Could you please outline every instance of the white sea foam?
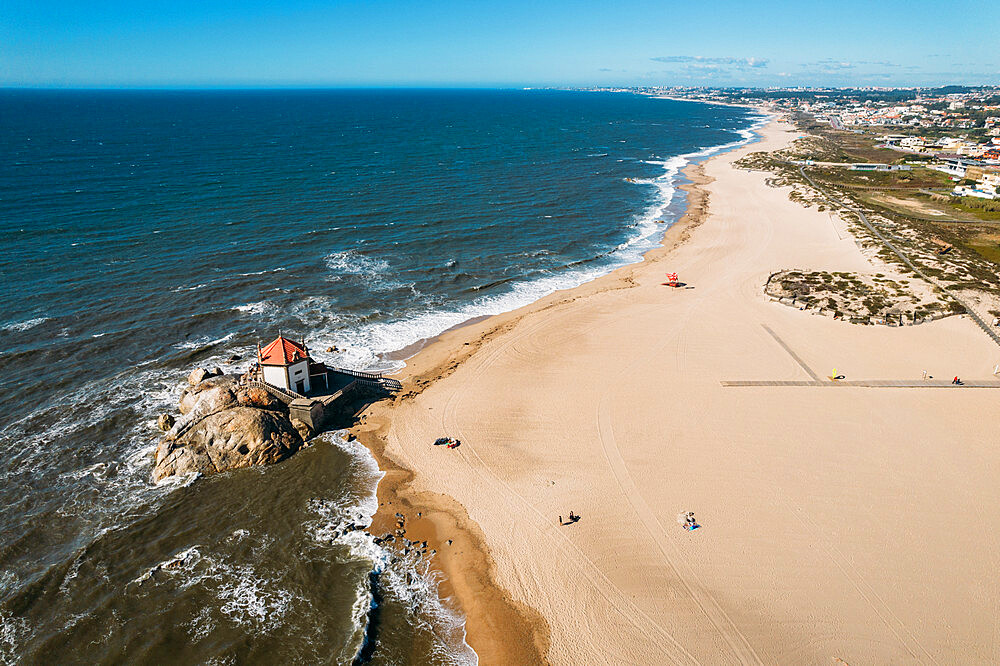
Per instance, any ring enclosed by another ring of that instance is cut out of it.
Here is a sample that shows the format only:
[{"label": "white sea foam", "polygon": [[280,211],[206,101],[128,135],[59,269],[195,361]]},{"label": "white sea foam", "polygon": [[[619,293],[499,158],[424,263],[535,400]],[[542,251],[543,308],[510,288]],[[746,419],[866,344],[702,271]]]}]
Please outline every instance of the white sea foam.
[{"label": "white sea foam", "polygon": [[255,576],[252,567],[239,567],[233,569],[217,592],[217,598],[224,602],[220,610],[235,623],[269,631],[280,627],[295,597],[290,591],[276,586],[272,580]]},{"label": "white sea foam", "polygon": [[277,267],[279,268],[272,269],[253,272],[242,273],[238,273],[237,276],[244,277],[260,275],[276,272],[282,272],[286,270],[284,267]]},{"label": "white sea foam", "polygon": [[[740,138],[722,145],[706,147],[690,153],[646,162],[662,167],[662,173],[653,178],[636,180],[636,184],[655,187],[655,193],[647,209],[630,221],[631,233],[607,256],[579,267],[549,272],[525,281],[513,283],[506,292],[481,297],[468,304],[451,309],[429,309],[404,318],[359,325],[346,325],[344,320],[330,314],[330,303],[321,299],[303,306],[302,314],[307,320],[320,323],[313,332],[317,339],[313,346],[317,348],[335,345],[342,349],[333,361],[338,365],[359,369],[394,371],[404,367],[404,362],[386,360],[385,355],[438,335],[475,317],[499,314],[527,305],[559,290],[572,288],[606,274],[623,265],[639,262],[646,252],[658,246],[667,227],[657,220],[674,221],[670,210],[677,200],[679,172],[690,163],[745,144],[754,139],[756,132],[771,116],[757,116],[750,127],[735,132]],[[353,250],[331,254],[327,258],[327,264],[332,270],[369,277],[375,283],[385,286],[384,273],[390,268],[386,262],[366,257]]]},{"label": "white sea foam", "polygon": [[200,284],[189,286],[180,286],[169,290],[173,293],[178,293],[197,290],[206,287],[209,283],[200,283]]},{"label": "white sea foam", "polygon": [[21,659],[19,647],[30,632],[29,624],[25,618],[15,617],[4,611],[0,611],[0,664],[13,664],[20,663]]},{"label": "white sea foam", "polygon": [[214,339],[209,336],[201,336],[192,340],[188,340],[174,344],[173,347],[181,350],[215,346],[225,342],[233,338],[236,333],[231,333],[223,337]]},{"label": "white sea foam", "polygon": [[[130,583],[134,585],[169,583],[181,589],[187,589],[197,586],[211,593],[218,605],[218,610],[234,624],[269,633],[280,628],[294,603],[299,598],[290,591],[282,587],[277,580],[261,574],[252,565],[234,564],[202,552],[202,546],[194,545],[155,565]],[[200,615],[191,622],[196,624]],[[196,631],[204,631],[201,626]]]},{"label": "white sea foam", "polygon": [[260,301],[233,307],[234,310],[252,315],[258,316],[267,313],[272,313],[277,310],[277,306],[275,303],[267,301]]},{"label": "white sea foam", "polygon": [[364,280],[366,287],[373,291],[384,291],[404,287],[415,289],[414,283],[405,283],[389,277],[390,267],[389,263],[382,259],[373,258],[353,249],[331,253],[324,258],[329,273],[326,279],[332,282],[340,281],[346,276],[357,276]]},{"label": "white sea foam", "polygon": [[210,606],[203,606],[198,613],[187,625],[189,633],[196,641],[206,638],[215,630],[216,625],[212,617],[212,610]]},{"label": "white sea foam", "polygon": [[[101,424],[126,409],[134,409],[140,413],[155,413],[167,409],[176,402],[178,389],[176,373],[149,362],[147,368],[129,368],[112,377],[93,381],[50,399],[44,409],[25,414],[8,426],[0,437],[1,446],[17,441],[17,447],[10,449],[13,459],[9,469],[38,479],[57,474],[61,485],[66,485],[57,514],[74,520],[85,519],[91,526],[86,537],[95,539],[120,523],[121,517],[151,510],[161,498],[176,488],[183,480],[160,486],[150,486],[151,456],[157,437],[155,422],[136,419],[115,447],[100,446],[100,452],[93,451],[77,469],[53,470],[50,452],[53,446],[62,439],[79,437],[81,432],[100,428]],[[5,473],[0,478],[4,483],[12,483]],[[38,427],[39,418],[46,420],[44,426]]]},{"label": "white sea foam", "polygon": [[[442,641],[434,650],[443,663],[462,664],[478,664],[478,657],[465,641],[464,618],[442,603],[438,591],[439,579],[430,568],[427,559],[420,557],[415,549],[408,554],[382,547],[367,533],[359,529],[350,529],[349,522],[356,527],[367,527],[378,508],[377,483],[384,476],[370,452],[357,442],[347,442],[339,432],[328,440],[350,456],[353,473],[360,480],[369,479],[365,493],[351,506],[337,500],[312,500],[309,508],[316,517],[304,527],[316,543],[347,546],[351,559],[370,562],[371,569],[379,574],[379,581],[387,593],[434,627],[433,634]],[[373,598],[367,579],[359,580],[352,613],[357,635],[363,633]]]},{"label": "white sea foam", "polygon": [[378,275],[389,270],[389,263],[383,260],[372,258],[362,254],[355,249],[335,252],[325,256],[325,262],[328,268],[332,273],[337,274]]},{"label": "white sea foam", "polygon": [[49,320],[49,317],[39,317],[24,321],[6,324],[0,327],[0,330],[15,332],[24,332]]}]

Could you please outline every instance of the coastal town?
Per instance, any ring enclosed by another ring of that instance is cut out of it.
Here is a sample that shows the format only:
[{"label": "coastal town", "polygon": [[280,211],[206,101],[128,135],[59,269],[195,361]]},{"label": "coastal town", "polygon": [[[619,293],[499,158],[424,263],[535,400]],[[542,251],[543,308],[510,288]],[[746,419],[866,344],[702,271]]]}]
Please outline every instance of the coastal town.
[{"label": "coastal town", "polygon": [[967,88],[958,86],[940,88],[768,88],[722,89],[675,87],[597,88],[592,90],[623,92],[704,102],[757,106],[772,112],[793,115],[807,115],[838,130],[844,130],[869,137],[873,144],[899,153],[899,161],[910,166],[937,170],[950,176],[954,183],[950,191],[955,197],[988,200],[1000,200],[1000,87]]}]

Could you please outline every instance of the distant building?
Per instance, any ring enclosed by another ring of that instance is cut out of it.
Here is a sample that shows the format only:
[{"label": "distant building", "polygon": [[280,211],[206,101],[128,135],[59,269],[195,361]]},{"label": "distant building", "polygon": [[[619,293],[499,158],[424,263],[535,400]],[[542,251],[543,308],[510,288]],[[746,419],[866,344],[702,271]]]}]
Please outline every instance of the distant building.
[{"label": "distant building", "polygon": [[907,171],[911,170],[911,165],[900,165],[876,163],[855,163],[850,166],[850,170],[859,171]]},{"label": "distant building", "polygon": [[981,166],[978,161],[965,158],[958,155],[951,155],[941,154],[939,157],[939,162],[928,165],[928,168],[940,171],[956,177],[965,177],[967,168],[971,166]]},{"label": "distant building", "polygon": [[977,187],[959,185],[954,187],[953,194],[957,196],[963,196],[987,199],[998,199],[996,191],[984,190]]}]

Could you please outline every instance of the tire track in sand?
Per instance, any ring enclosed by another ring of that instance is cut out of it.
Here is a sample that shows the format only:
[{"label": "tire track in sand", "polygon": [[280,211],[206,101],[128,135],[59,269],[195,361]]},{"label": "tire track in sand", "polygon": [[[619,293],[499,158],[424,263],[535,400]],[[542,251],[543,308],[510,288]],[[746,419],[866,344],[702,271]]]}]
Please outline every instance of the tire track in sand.
[{"label": "tire track in sand", "polygon": [[[593,560],[563,532],[552,528],[551,519],[540,512],[531,502],[493,471],[491,467],[479,454],[474,444],[470,444],[456,416],[458,405],[467,393],[464,389],[466,385],[475,385],[475,380],[499,360],[502,355],[519,342],[544,326],[551,325],[552,321],[542,320],[537,324],[517,333],[512,331],[504,341],[491,351],[472,369],[471,376],[457,383],[447,401],[441,417],[443,427],[449,432],[455,432],[463,442],[463,447],[458,450],[464,458],[467,454],[475,458],[479,464],[468,464],[482,480],[522,504],[524,515],[533,515],[535,519],[529,525],[550,543],[564,553],[568,561],[576,560],[590,566],[581,566],[580,570],[595,591],[606,601],[608,606],[639,631],[652,629],[666,641],[665,651],[673,664],[701,664],[698,660],[669,632],[633,602],[623,590],[615,584]],[[636,621],[639,617],[646,621],[641,623]]]},{"label": "tire track in sand", "polygon": [[[689,566],[684,574],[674,558],[683,559],[683,555],[658,519],[657,514],[643,498],[628,469],[617,443],[612,426],[609,399],[613,392],[611,388],[618,378],[630,374],[633,367],[639,364],[641,360],[622,368],[613,380],[609,380],[607,390],[602,393],[595,415],[602,448],[616,482],[657,548],[663,560],[683,586],[691,598],[728,645],[741,664],[764,664],[745,636]],[[691,318],[695,303],[693,298],[671,327],[676,334],[683,330],[685,322]],[[669,543],[674,551],[673,556],[665,549],[664,543]],[[667,346],[661,345],[660,352]],[[663,336],[669,339],[675,336]]]}]

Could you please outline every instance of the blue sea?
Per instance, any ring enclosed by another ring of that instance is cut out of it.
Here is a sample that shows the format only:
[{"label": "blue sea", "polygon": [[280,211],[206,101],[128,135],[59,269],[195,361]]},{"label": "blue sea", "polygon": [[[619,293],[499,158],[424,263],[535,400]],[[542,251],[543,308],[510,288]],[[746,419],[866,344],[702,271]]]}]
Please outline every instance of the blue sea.
[{"label": "blue sea", "polygon": [[228,663],[285,661],[351,663],[372,639],[370,573],[376,569],[383,581],[379,630],[370,661],[384,664],[475,663],[459,612],[437,595],[437,581],[425,563],[386,552],[362,533],[340,534],[339,524],[371,517],[379,471],[366,450],[331,433],[282,465],[154,486],[149,480],[157,414],[174,409],[183,378],[196,366],[244,370],[255,347],[280,333],[302,338],[332,365],[392,372],[406,363],[400,352],[472,318],[507,311],[639,260],[684,209],[679,170],[688,163],[750,139],[758,117],[747,109],[682,102],[623,93],[550,91],[332,90],[312,91],[0,91],[0,414],[0,662],[89,662]]}]

